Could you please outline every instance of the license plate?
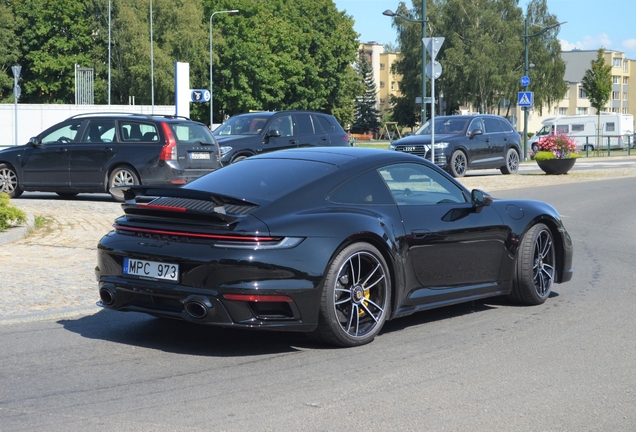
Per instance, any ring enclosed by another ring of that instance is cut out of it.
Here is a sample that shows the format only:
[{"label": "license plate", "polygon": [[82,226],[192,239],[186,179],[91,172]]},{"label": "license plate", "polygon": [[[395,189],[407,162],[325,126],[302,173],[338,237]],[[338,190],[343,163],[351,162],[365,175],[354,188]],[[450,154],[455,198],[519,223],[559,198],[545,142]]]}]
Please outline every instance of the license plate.
[{"label": "license plate", "polygon": [[124,258],[123,268],[122,270],[123,274],[140,277],[173,281],[178,281],[179,267],[177,264],[164,263],[126,258]]},{"label": "license plate", "polygon": [[210,159],[210,153],[206,152],[191,152],[190,155],[191,159]]}]

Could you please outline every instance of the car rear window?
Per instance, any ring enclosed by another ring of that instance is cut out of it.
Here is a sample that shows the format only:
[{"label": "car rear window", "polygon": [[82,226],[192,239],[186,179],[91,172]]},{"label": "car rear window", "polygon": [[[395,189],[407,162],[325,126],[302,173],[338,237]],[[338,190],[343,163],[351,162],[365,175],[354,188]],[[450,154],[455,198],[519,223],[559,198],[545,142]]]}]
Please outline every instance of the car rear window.
[{"label": "car rear window", "polygon": [[194,123],[168,123],[176,138],[178,144],[195,144],[199,142],[208,143],[214,143],[215,140],[208,128],[202,124]]},{"label": "car rear window", "polygon": [[287,159],[248,159],[225,167],[202,177],[188,184],[184,188],[199,190],[254,202],[272,201],[281,197],[331,173],[337,169],[334,165],[314,161]]}]

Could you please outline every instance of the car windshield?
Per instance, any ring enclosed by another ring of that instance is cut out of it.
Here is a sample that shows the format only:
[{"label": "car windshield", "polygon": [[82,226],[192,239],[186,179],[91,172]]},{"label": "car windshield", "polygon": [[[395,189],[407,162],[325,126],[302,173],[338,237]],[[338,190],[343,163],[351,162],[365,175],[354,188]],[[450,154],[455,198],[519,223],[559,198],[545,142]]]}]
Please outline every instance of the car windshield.
[{"label": "car windshield", "polygon": [[[441,117],[435,117],[435,134],[464,134],[470,119],[463,118]],[[414,134],[419,135],[431,135],[431,121],[429,120]]]},{"label": "car windshield", "polygon": [[240,135],[254,135],[260,133],[271,113],[267,114],[263,113],[264,114],[250,114],[234,116],[229,119],[215,130],[212,135],[217,136]]},{"label": "car windshield", "polygon": [[313,161],[289,159],[248,159],[238,163],[232,164],[202,177],[188,184],[183,188],[198,190],[252,202],[272,201],[288,193],[327,175],[337,169],[334,165]]}]

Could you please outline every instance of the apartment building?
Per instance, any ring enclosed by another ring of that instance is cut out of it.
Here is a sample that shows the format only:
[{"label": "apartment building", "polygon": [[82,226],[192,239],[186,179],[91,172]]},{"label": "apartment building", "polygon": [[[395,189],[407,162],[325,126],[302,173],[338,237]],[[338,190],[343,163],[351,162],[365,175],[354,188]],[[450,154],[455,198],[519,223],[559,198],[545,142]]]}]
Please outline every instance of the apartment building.
[{"label": "apartment building", "polygon": [[[530,110],[528,114],[528,132],[535,132],[542,127],[541,123],[545,118],[557,115],[592,115],[596,113],[582,87],[582,80],[586,70],[590,69],[592,60],[596,59],[598,50],[575,50],[562,52],[562,58],[566,63],[566,68],[564,79],[568,85],[564,98],[552,107],[544,107],[540,116],[538,110]],[[605,63],[611,65],[612,83],[612,92],[609,100],[603,111],[624,114],[633,114],[636,118],[636,60],[627,59],[624,52],[612,50],[606,50],[604,55]],[[519,131],[522,127],[523,111],[517,107],[517,117],[521,122],[516,126]]]},{"label": "apartment building", "polygon": [[391,67],[396,60],[400,57],[400,53],[394,53],[384,52],[384,45],[374,42],[360,43],[359,53],[366,55],[372,66],[374,81],[378,92],[377,97],[377,108],[382,115],[392,108],[390,103],[391,95],[398,97],[402,95],[399,90],[399,82],[402,76],[392,73]]}]

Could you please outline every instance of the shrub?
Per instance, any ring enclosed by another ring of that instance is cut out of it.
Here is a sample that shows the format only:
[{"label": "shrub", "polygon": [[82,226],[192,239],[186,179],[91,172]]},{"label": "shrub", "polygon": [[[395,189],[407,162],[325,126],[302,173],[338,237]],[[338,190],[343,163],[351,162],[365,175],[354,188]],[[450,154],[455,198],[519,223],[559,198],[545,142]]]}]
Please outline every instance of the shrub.
[{"label": "shrub", "polygon": [[9,195],[0,192],[0,232],[12,226],[26,222],[26,213],[18,208],[14,207],[10,201]]}]

